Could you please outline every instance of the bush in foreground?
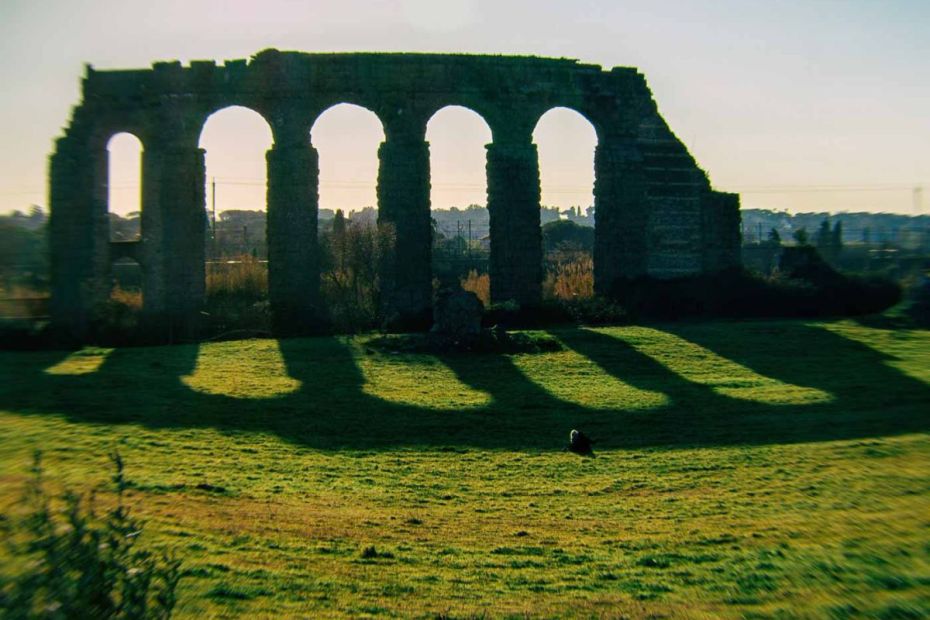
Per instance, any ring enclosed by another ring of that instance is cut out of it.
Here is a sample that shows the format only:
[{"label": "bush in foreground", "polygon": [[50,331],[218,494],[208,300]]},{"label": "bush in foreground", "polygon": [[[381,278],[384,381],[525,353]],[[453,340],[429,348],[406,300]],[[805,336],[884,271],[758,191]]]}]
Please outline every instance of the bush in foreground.
[{"label": "bush in foreground", "polygon": [[102,517],[95,515],[93,497],[86,501],[78,494],[67,492],[62,497],[63,509],[56,511],[43,483],[40,455],[36,453],[30,482],[25,499],[31,511],[23,518],[4,518],[4,535],[21,571],[17,576],[0,576],[0,616],[7,618],[64,618],[165,619],[170,617],[176,602],[175,592],[180,576],[180,561],[163,556],[159,557],[135,547],[142,530],[142,523],[131,516],[123,501],[126,485],[121,457],[114,453],[111,457],[115,468],[114,481],[117,492],[116,505]]}]

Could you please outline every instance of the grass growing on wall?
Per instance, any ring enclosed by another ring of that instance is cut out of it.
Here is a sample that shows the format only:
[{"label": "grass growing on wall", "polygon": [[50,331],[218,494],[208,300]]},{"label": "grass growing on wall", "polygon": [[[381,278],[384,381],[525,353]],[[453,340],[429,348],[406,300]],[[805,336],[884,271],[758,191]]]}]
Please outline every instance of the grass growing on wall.
[{"label": "grass growing on wall", "polygon": [[[160,348],[88,349],[76,352],[0,353],[0,508],[14,512],[33,448],[42,447],[49,486],[97,489],[106,502],[108,450],[117,446],[127,463],[128,501],[156,547],[174,549],[183,563],[178,616],[216,615],[365,617],[579,616],[919,618],[930,614],[930,332],[869,328],[854,322],[759,322],[552,330],[562,350],[536,354],[433,355],[385,352],[366,345],[366,337],[244,341]],[[595,437],[597,458],[587,460],[561,450],[573,427]]]}]

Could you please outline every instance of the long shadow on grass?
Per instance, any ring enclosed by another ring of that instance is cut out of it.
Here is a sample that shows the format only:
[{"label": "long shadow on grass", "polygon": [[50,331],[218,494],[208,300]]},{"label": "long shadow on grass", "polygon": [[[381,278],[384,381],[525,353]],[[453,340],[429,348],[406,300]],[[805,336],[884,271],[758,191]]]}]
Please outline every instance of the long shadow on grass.
[{"label": "long shadow on grass", "polygon": [[693,325],[670,328],[665,325],[664,330],[767,377],[789,384],[817,389],[830,395],[829,402],[797,405],[752,402],[719,394],[713,387],[688,380],[622,340],[594,330],[573,330],[556,333],[567,346],[601,366],[605,371],[637,387],[666,393],[672,401],[661,413],[628,413],[623,416],[622,436],[610,436],[607,441],[613,445],[670,445],[759,444],[819,441],[900,434],[930,430],[930,388],[884,364],[887,358],[870,348],[821,328],[794,323],[788,326],[770,325]]},{"label": "long shadow on grass", "polygon": [[280,346],[289,375],[303,382],[304,392],[282,402],[284,406],[300,407],[303,412],[301,430],[281,429],[286,434],[298,433],[302,443],[320,447],[366,448],[397,445],[474,446],[498,448],[559,448],[567,439],[573,421],[585,415],[585,411],[555,399],[519,371],[508,356],[491,354],[456,354],[444,356],[440,359],[467,387],[491,394],[491,402],[481,409],[447,410],[387,402],[362,391],[364,379],[355,362],[352,350],[342,341],[334,339],[282,340]]},{"label": "long shadow on grass", "polygon": [[[347,340],[336,338],[282,340],[279,344],[289,376],[302,382],[299,391],[273,398],[247,400],[198,392],[181,381],[196,368],[198,346],[115,350],[94,374],[74,376],[49,375],[42,371],[57,360],[46,354],[1,354],[0,368],[8,378],[0,388],[0,409],[23,414],[59,414],[76,421],[112,424],[137,424],[154,428],[212,428],[228,433],[242,433],[244,443],[252,432],[272,433],[300,445],[325,450],[431,446],[561,450],[571,427],[582,427],[599,440],[599,447],[705,445],[815,441],[930,430],[930,389],[884,364],[883,357],[871,349],[820,328],[792,323],[778,327],[788,331],[780,337],[739,326],[740,338],[730,338],[725,325],[695,326],[667,330],[769,377],[822,389],[834,397],[826,404],[779,406],[736,400],[683,377],[619,339],[593,330],[571,329],[554,332],[567,346],[598,364],[605,371],[634,386],[668,395],[671,404],[647,411],[593,410],[559,400],[523,375],[507,355],[448,355],[441,359],[465,385],[491,394],[491,403],[479,410],[449,411],[388,402],[363,392],[364,378],[356,362],[357,349]],[[797,355],[819,350],[822,364],[833,366],[818,374],[804,370],[809,364],[797,364]]]}]

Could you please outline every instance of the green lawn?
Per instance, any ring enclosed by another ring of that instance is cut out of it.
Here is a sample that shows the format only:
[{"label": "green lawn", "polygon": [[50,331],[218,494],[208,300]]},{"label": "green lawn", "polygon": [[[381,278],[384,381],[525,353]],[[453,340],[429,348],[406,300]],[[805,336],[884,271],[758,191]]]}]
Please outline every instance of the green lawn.
[{"label": "green lawn", "polygon": [[[107,488],[109,449],[118,447],[127,463],[132,512],[148,522],[142,544],[175,549],[185,562],[179,616],[428,617],[697,617],[924,618],[930,609],[930,332],[873,328],[849,321],[813,323],[781,321],[552,330],[564,350],[537,354],[426,355],[390,353],[368,346],[366,337],[244,341],[186,346],[68,352],[0,353],[0,508],[9,513],[22,492],[33,449],[42,449],[50,483],[85,490]],[[596,438],[597,458],[585,459],[561,450],[574,427]]]}]

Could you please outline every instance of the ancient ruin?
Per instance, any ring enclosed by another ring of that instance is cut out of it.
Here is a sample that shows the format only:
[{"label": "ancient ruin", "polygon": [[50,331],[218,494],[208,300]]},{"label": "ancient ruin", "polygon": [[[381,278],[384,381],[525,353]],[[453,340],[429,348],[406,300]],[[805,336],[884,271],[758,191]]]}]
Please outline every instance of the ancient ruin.
[{"label": "ancient ruin", "polygon": [[[127,255],[138,260],[143,272],[143,313],[148,325],[159,334],[184,334],[192,331],[203,302],[206,227],[204,153],[198,146],[202,126],[211,114],[230,105],[244,106],[261,114],[272,129],[274,145],[267,153],[269,297],[277,325],[310,330],[321,320],[317,234],[318,156],[309,139],[314,120],[331,106],[350,102],[376,113],[387,137],[379,149],[378,199],[379,223],[393,229],[396,249],[382,267],[382,302],[386,315],[402,321],[428,320],[431,305],[429,144],[424,140],[428,120],[441,108],[461,105],[483,116],[494,138],[487,148],[487,197],[491,230],[490,274],[492,299],[531,306],[540,302],[542,269],[539,168],[532,134],[539,118],[554,106],[576,110],[594,126],[598,140],[595,157],[595,288],[605,294],[617,279],[648,275],[665,278],[718,271],[739,264],[739,196],[713,191],[705,174],[661,118],[644,78],[636,69],[619,67],[608,70],[566,59],[501,56],[366,53],[314,54],[265,50],[249,60],[226,61],[221,67],[212,61],[154,63],[151,69],[98,71],[89,66],[83,79],[83,98],[50,158],[51,249],[53,288],[52,313],[55,323],[80,337],[111,290],[111,261]],[[108,139],[119,132],[130,132],[142,142],[142,238],[134,244],[111,244],[108,231]]]}]

